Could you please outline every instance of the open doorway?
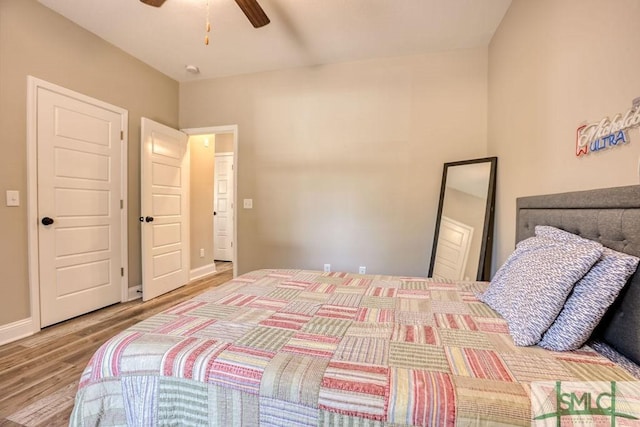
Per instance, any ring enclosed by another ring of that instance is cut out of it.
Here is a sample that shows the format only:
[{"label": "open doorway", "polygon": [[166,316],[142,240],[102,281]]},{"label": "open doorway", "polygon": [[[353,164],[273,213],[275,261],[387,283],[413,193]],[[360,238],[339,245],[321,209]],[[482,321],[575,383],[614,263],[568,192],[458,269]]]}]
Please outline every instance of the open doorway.
[{"label": "open doorway", "polygon": [[212,274],[221,269],[233,268],[235,278],[237,271],[236,261],[237,255],[236,198],[237,178],[237,125],[182,130],[188,134],[191,160],[190,234],[191,254],[191,264],[190,279],[195,280]]}]

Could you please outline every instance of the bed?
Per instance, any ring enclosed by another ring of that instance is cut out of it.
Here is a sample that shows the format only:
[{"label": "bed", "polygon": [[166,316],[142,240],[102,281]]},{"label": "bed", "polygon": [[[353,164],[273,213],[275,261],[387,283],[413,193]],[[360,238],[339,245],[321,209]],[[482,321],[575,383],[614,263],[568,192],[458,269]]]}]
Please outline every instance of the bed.
[{"label": "bed", "polygon": [[[105,343],[91,359],[80,381],[70,425],[150,425],[281,426],[530,425],[532,418],[531,388],[535,381],[584,381],[633,382],[638,376],[640,316],[640,274],[635,273],[587,345],[573,352],[555,352],[536,346],[515,346],[507,322],[496,312],[477,298],[486,291],[488,283],[443,281],[423,278],[291,270],[260,270],[243,275],[131,327]],[[599,242],[617,251],[640,256],[640,185],[517,199],[517,241],[533,236],[536,225],[550,225]]]}]

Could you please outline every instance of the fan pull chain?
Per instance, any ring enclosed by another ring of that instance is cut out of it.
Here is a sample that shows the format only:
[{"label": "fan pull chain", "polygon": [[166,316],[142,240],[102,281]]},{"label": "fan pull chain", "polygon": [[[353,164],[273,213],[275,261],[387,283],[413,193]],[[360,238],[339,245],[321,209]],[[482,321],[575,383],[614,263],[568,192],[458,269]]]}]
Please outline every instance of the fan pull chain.
[{"label": "fan pull chain", "polygon": [[209,34],[211,29],[210,18],[210,4],[209,0],[207,0],[206,6],[207,10],[206,17],[206,32],[204,41],[205,45],[209,45]]}]

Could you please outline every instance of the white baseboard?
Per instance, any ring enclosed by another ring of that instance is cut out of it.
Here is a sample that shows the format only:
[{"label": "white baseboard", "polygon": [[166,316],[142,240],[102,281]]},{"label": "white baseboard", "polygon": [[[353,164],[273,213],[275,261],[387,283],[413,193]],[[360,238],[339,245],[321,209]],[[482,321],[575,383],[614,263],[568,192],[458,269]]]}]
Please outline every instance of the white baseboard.
[{"label": "white baseboard", "polygon": [[6,344],[28,336],[32,335],[39,330],[33,323],[33,319],[31,317],[4,325],[0,325],[0,345]]},{"label": "white baseboard", "polygon": [[215,265],[215,262],[211,264],[207,265],[194,269],[193,268],[190,272],[190,279],[191,281],[202,278],[209,275],[213,274],[217,272]]},{"label": "white baseboard", "polygon": [[136,286],[130,287],[128,289],[128,300],[126,301],[131,301],[137,299],[142,298],[142,288],[141,284]]},{"label": "white baseboard", "polygon": [[[190,281],[196,280],[212,274],[216,273],[215,263],[207,265],[194,269],[190,270]],[[142,288],[141,284],[136,286],[128,288],[128,302],[142,297]]]}]

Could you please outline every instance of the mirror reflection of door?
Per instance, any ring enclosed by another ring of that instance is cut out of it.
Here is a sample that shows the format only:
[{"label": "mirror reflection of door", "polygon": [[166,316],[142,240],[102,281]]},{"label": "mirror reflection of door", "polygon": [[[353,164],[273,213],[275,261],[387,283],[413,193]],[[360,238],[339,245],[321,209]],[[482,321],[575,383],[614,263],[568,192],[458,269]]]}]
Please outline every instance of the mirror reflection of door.
[{"label": "mirror reflection of door", "polygon": [[440,279],[463,280],[488,280],[491,250],[490,244],[493,227],[493,207],[495,191],[495,169],[497,161],[496,157],[445,164],[432,258],[429,275]]},{"label": "mirror reflection of door", "polygon": [[441,279],[446,278],[457,280],[469,280],[468,271],[468,260],[473,236],[474,228],[460,222],[454,220],[443,215],[441,218],[440,228],[438,238],[438,249],[434,266],[433,277]]}]

